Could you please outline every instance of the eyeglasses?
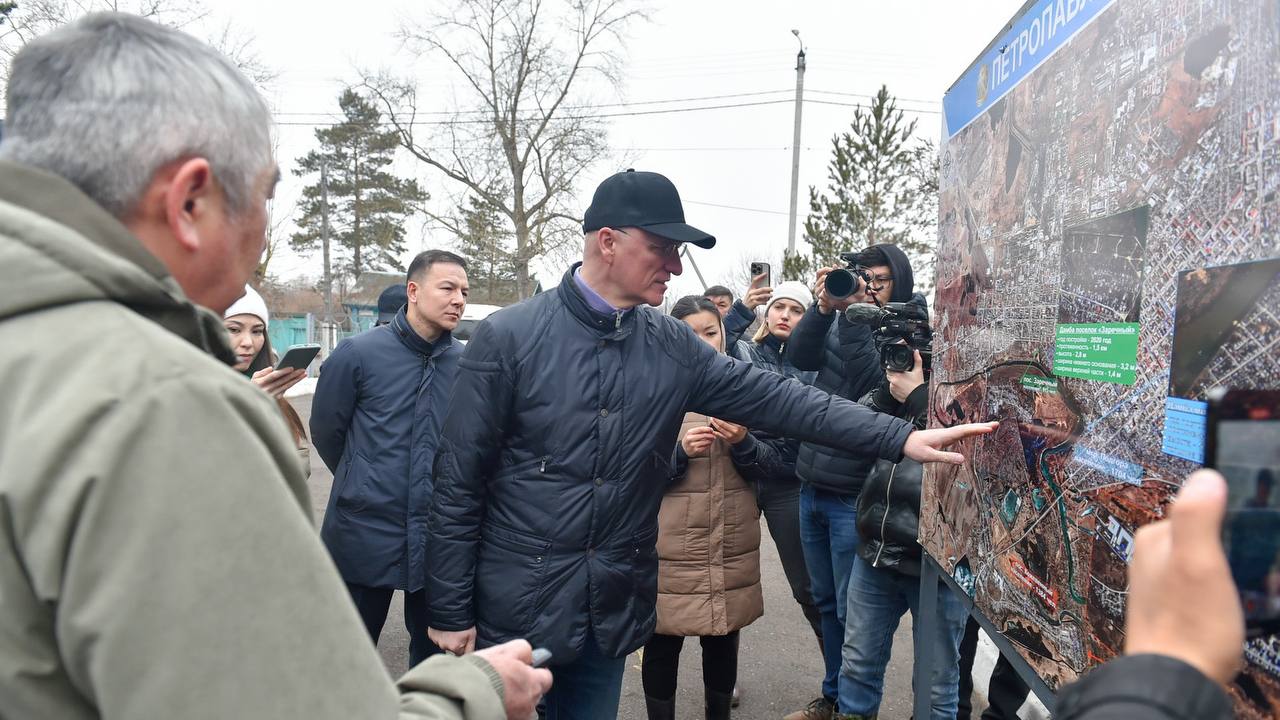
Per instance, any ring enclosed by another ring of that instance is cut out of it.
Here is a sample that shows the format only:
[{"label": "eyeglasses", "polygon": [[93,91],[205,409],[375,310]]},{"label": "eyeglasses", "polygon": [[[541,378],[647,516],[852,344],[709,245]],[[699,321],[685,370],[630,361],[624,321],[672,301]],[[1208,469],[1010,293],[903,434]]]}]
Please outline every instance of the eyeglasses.
[{"label": "eyeglasses", "polygon": [[880,290],[885,288],[887,284],[893,280],[893,276],[872,276],[867,272],[865,268],[862,268],[864,274],[868,279],[868,285],[871,289]]},{"label": "eyeglasses", "polygon": [[[684,243],[675,241],[671,242],[657,242],[647,241],[648,248],[654,254],[660,257],[671,259],[678,257]],[[631,234],[624,230],[615,228],[614,231],[631,237]]]}]

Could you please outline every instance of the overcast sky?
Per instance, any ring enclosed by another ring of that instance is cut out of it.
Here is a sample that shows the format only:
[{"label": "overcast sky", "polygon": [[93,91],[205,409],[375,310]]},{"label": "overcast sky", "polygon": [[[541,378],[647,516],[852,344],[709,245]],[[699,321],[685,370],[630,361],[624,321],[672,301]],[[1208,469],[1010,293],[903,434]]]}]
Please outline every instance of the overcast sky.
[{"label": "overcast sky", "polygon": [[[854,108],[883,83],[919,121],[919,132],[936,140],[940,133],[940,101],[945,91],[1021,6],[1023,0],[843,0],[775,2],[703,0],[654,0],[649,21],[630,27],[621,95],[611,101],[631,103],[730,95],[738,97],[681,102],[629,105],[613,112],[779,102],[709,110],[610,118],[610,144],[615,153],[585,174],[577,195],[584,210],[598,181],[625,165],[663,173],[675,182],[684,200],[687,221],[719,237],[716,249],[692,251],[708,283],[726,281],[751,259],[776,260],[786,246],[797,43],[789,29],[799,29],[807,51],[800,167],[800,221],[802,225],[809,185],[825,186],[831,136],[848,126]],[[283,2],[223,0],[211,3],[216,15],[228,17],[252,34],[261,59],[279,73],[270,94],[278,118],[283,181],[278,193],[278,211],[290,210],[306,182],[292,174],[295,159],[314,147],[314,125],[337,111],[336,97],[343,85],[358,79],[357,68],[379,68],[395,62],[397,43],[392,37],[399,20],[431,5],[388,0]],[[285,277],[319,274],[320,258],[298,256],[286,250],[273,260],[271,272]],[[434,79],[423,81],[423,98],[436,98],[434,110],[448,109],[452,91]],[[451,243],[444,232],[413,232],[410,251]],[[400,163],[435,193],[442,179],[424,167]],[[690,267],[672,285],[678,294],[702,290]],[[561,269],[548,268],[540,275],[546,285],[557,283]]]}]

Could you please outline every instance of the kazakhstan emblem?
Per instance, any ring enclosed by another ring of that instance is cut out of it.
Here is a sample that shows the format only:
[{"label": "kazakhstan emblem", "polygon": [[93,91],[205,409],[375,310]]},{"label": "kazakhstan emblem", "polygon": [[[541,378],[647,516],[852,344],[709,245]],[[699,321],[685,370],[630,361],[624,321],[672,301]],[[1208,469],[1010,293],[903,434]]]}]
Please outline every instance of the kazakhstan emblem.
[{"label": "kazakhstan emblem", "polygon": [[980,68],[977,80],[977,92],[976,103],[978,107],[982,106],[987,98],[989,87],[989,70],[987,65],[983,64]]}]

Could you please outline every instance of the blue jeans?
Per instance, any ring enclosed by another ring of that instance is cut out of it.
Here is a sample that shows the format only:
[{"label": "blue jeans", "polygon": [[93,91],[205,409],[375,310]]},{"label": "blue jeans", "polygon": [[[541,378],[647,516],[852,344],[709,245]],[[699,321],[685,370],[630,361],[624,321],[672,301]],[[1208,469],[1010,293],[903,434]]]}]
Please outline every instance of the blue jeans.
[{"label": "blue jeans", "polygon": [[593,633],[588,632],[584,647],[580,655],[570,663],[550,666],[553,676],[553,688],[544,696],[545,720],[594,720],[617,717],[626,658],[606,658],[599,648]]},{"label": "blue jeans", "polygon": [[[842,713],[872,717],[877,714],[882,698],[884,673],[891,654],[894,634],[904,613],[910,610],[913,617],[913,633],[920,632],[922,625],[917,618],[921,578],[888,569],[874,568],[859,556],[854,562],[848,585],[848,622],[844,636],[843,661],[839,683],[838,709]],[[934,643],[933,670],[931,684],[931,720],[954,720],[957,712],[959,679],[959,648],[968,614],[959,598],[940,582],[938,592],[936,634],[924,641]]]},{"label": "blue jeans", "polygon": [[837,699],[842,647],[845,629],[846,597],[849,575],[859,542],[856,521],[857,494],[837,494],[817,489],[805,482],[800,493],[800,530],[806,565],[809,573],[812,598],[821,616],[823,653],[825,670],[821,693],[833,702]]}]

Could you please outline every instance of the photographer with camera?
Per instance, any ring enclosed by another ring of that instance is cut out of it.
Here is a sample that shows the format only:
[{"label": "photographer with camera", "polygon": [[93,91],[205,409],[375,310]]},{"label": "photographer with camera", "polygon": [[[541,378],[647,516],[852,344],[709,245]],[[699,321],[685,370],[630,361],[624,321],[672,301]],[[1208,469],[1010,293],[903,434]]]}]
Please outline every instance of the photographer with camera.
[{"label": "photographer with camera", "polygon": [[[855,253],[841,255],[848,267],[823,268],[817,272],[815,289],[816,301],[793,329],[784,356],[799,370],[818,372],[814,387],[853,400],[861,398],[885,381],[871,327],[851,322],[843,314],[849,307],[860,304],[879,307],[889,302],[907,302],[913,297],[913,272],[905,253],[893,244],[877,244]],[[801,481],[800,529],[813,600],[822,615],[822,639],[825,671],[821,696],[804,709],[788,715],[785,720],[830,720],[836,709],[849,575],[859,543],[856,508],[859,492],[876,458],[805,441],[798,450],[797,475]]]},{"label": "photographer with camera", "polygon": [[[892,646],[892,638],[903,614],[909,610],[914,618],[918,610],[921,549],[917,541],[923,465],[910,461],[897,463],[877,461],[867,476],[857,502],[857,530],[861,541],[850,572],[838,703],[839,717],[876,718],[882,696],[884,675]],[[925,300],[917,293],[909,303],[889,303],[878,312],[855,308],[847,312],[848,319],[871,325],[886,378],[862,403],[880,412],[892,414],[923,428],[927,421],[931,334]],[[940,582],[934,637],[922,639],[933,644],[935,660],[931,682],[931,718],[951,720],[956,715],[959,679],[959,646],[967,614],[959,598]],[[925,626],[913,621],[913,633]]]}]

